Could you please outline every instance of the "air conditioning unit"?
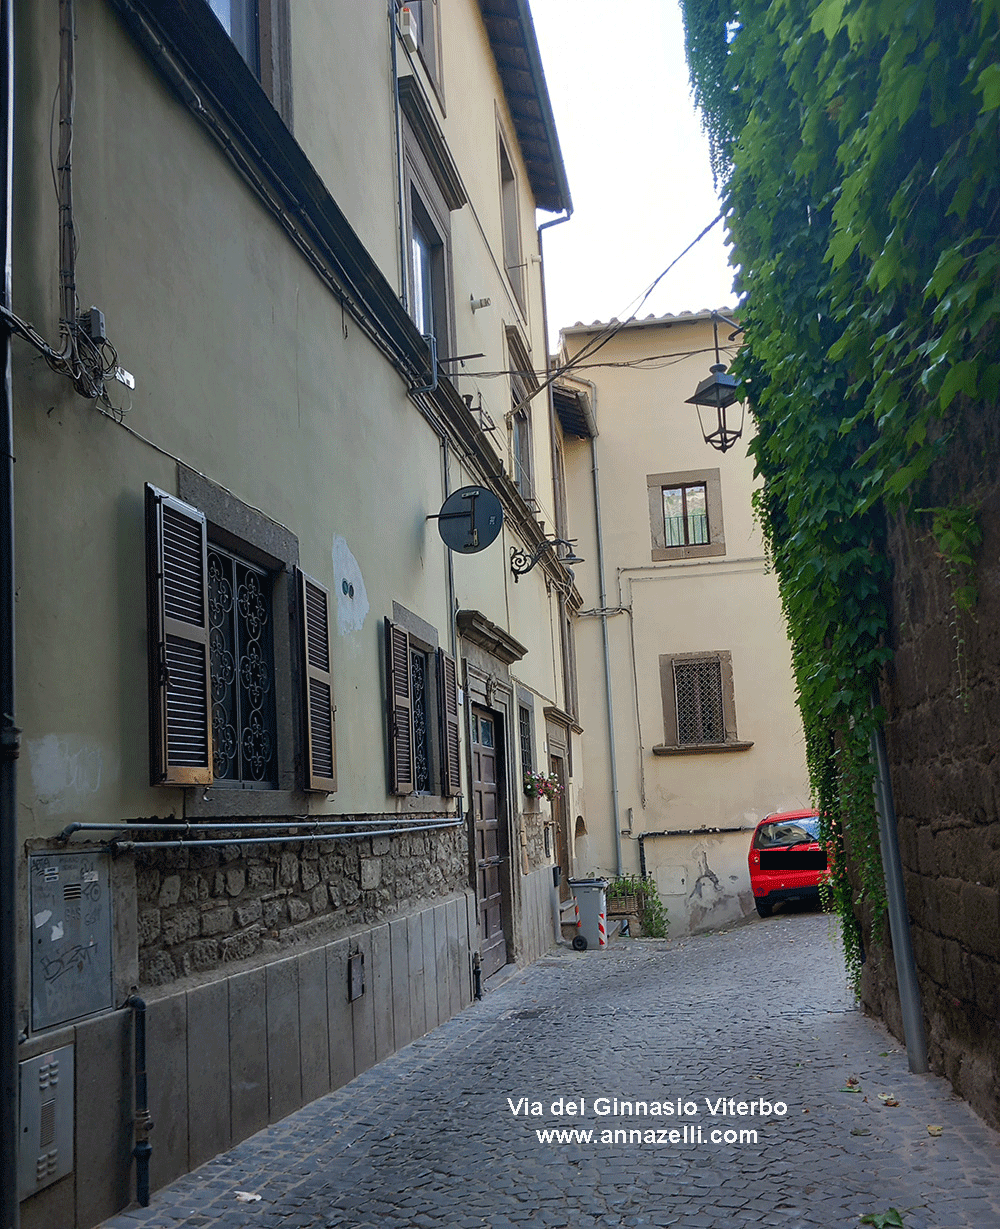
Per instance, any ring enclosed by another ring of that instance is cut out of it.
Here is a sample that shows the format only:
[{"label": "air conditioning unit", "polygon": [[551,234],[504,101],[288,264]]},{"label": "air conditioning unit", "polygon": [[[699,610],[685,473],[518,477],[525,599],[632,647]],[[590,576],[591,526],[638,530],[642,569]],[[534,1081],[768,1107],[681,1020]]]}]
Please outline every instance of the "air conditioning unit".
[{"label": "air conditioning unit", "polygon": [[404,6],[399,10],[399,31],[403,42],[408,51],[414,53],[418,50],[419,42],[419,29],[416,18],[411,8]]}]

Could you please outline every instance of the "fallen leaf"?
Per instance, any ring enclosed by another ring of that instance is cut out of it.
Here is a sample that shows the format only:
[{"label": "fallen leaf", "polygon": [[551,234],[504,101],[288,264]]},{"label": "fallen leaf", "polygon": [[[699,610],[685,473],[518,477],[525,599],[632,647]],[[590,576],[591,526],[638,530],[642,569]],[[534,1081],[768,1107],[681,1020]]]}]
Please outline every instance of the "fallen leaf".
[{"label": "fallen leaf", "polygon": [[235,1194],[237,1202],[246,1203],[254,1203],[262,1200],[262,1196],[258,1194],[241,1191],[236,1191]]},{"label": "fallen leaf", "polygon": [[893,1107],[898,1106],[899,1102],[892,1093],[878,1093],[878,1099],[887,1106]]},{"label": "fallen leaf", "polygon": [[857,1077],[851,1076],[846,1079],[846,1084],[852,1086],[861,1084]]},{"label": "fallen leaf", "polygon": [[870,1130],[865,1128],[853,1128],[850,1133],[853,1136],[867,1136],[871,1134]]},{"label": "fallen leaf", "polygon": [[857,1086],[852,1086],[848,1085],[843,1087],[840,1091],[845,1092],[858,1094],[862,1092],[861,1088]]},{"label": "fallen leaf", "polygon": [[927,1127],[928,1134],[935,1137],[942,1136],[944,1127],[940,1125],[930,1124]]}]

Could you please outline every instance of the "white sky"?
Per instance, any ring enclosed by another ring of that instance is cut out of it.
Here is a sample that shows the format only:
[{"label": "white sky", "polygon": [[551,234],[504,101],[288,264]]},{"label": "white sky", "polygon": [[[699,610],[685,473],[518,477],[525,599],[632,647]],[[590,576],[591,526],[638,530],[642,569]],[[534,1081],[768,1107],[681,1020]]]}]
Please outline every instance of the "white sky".
[{"label": "white sky", "polygon": [[[708,147],[693,106],[684,52],[682,19],[676,0],[529,0],[575,209],[570,221],[543,232],[550,339],[554,345],[560,326],[630,316],[650,284],[720,211],[708,162]],[[643,317],[733,304],[732,279],[721,223],[662,281],[638,314]]]}]

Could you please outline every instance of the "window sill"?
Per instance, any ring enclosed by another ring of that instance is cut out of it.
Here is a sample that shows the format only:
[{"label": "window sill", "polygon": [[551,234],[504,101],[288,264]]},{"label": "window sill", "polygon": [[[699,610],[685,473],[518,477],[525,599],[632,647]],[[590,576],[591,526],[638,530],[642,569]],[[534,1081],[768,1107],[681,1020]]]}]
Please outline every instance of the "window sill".
[{"label": "window sill", "polygon": [[653,546],[651,553],[652,562],[695,559],[726,556],[726,549],[725,542],[717,540],[713,542],[699,545],[668,547]]},{"label": "window sill", "polygon": [[721,743],[677,745],[659,745],[652,748],[653,754],[657,756],[671,756],[693,754],[702,754],[736,752],[748,751],[755,744],[751,741]]}]

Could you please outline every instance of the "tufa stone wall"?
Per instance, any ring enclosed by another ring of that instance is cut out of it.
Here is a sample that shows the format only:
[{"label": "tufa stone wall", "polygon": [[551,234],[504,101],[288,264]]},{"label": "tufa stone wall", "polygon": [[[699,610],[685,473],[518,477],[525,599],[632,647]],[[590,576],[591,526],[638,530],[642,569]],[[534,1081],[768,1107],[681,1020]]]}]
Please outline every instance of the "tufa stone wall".
[{"label": "tufa stone wall", "polygon": [[551,859],[546,855],[544,843],[546,826],[551,823],[551,804],[545,800],[522,796],[522,809],[519,820],[520,832],[524,835],[521,840],[523,873],[527,874],[549,863]]},{"label": "tufa stone wall", "polygon": [[[956,1090],[992,1125],[1000,1125],[1000,819],[1000,497],[997,415],[978,410],[962,424],[940,467],[943,473],[918,502],[924,508],[978,503],[983,540],[974,577],[980,597],[972,615],[955,610],[952,594],[954,584],[930,534],[930,516],[926,513],[897,518],[890,528],[889,553],[895,569],[892,589],[895,659],[882,690],[888,717],[886,733],[908,903],[932,1069],[948,1077]],[[862,983],[863,1001],[901,1035],[899,1003],[891,950],[870,949]]]},{"label": "tufa stone wall", "polygon": [[468,874],[465,828],[392,836],[259,845],[243,844],[136,851],[140,983],[145,986],[162,985],[319,934],[332,934],[349,926],[376,924],[432,898],[449,896],[467,886]]}]

